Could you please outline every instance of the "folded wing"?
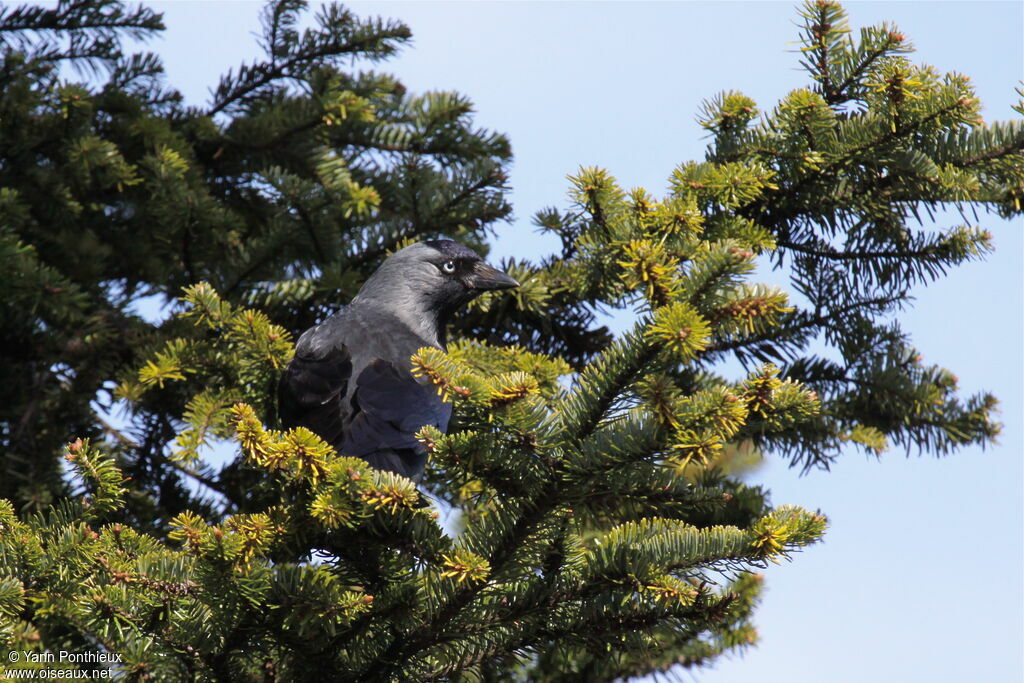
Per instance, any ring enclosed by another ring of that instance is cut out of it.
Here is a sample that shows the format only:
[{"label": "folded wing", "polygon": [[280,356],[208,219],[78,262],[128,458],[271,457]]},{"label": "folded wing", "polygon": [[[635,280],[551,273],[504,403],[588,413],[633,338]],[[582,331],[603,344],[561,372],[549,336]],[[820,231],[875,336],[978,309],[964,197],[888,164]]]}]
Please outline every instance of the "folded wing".
[{"label": "folded wing", "polygon": [[415,438],[415,433],[425,425],[432,425],[445,432],[451,415],[451,404],[444,402],[433,387],[420,385],[408,371],[382,359],[376,359],[364,368],[356,380],[356,388],[352,398],[352,419],[348,426],[340,450],[344,454],[363,458],[376,468],[395,472],[417,480],[426,465],[427,452]]},{"label": "folded wing", "polygon": [[[383,359],[374,359],[353,378],[353,362],[346,346],[301,345],[279,383],[279,415],[284,428],[306,427],[334,446],[340,454],[362,458],[375,468],[400,474],[418,481],[426,465],[427,452],[415,438],[416,431],[429,424],[445,432],[452,412],[451,404],[444,402],[434,388],[418,383],[408,370]],[[354,381],[356,386],[350,392],[350,384]]]},{"label": "folded wing", "polygon": [[278,390],[280,419],[284,428],[306,427],[337,448],[341,442],[346,424],[351,418],[351,410],[345,399],[352,371],[352,363],[347,347],[323,347],[303,353],[297,353],[287,368],[280,381]]}]

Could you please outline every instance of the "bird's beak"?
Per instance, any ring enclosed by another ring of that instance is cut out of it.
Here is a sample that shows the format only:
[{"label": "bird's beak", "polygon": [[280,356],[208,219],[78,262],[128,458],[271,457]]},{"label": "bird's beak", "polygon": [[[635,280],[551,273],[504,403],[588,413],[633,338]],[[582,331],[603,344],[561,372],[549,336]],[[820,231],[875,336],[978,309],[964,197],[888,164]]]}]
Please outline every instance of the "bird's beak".
[{"label": "bird's beak", "polygon": [[474,266],[473,270],[467,278],[468,284],[475,289],[480,290],[499,290],[519,287],[521,285],[516,280],[505,273],[481,261]]}]

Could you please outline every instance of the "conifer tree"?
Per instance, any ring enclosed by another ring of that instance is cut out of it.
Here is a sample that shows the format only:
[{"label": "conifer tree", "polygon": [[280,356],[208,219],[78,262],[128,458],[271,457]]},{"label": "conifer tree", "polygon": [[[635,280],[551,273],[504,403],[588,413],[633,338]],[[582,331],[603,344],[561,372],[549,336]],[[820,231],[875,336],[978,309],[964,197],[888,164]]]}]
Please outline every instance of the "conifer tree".
[{"label": "conifer tree", "polygon": [[[418,235],[445,232],[472,241],[507,209],[500,197],[504,139],[469,129],[465,107],[443,116],[381,76],[351,77],[318,62],[298,77],[299,54],[341,54],[339,40],[380,57],[406,34],[372,40],[396,24],[360,22],[338,8],[325,8],[319,32],[295,33],[296,3],[273,3],[266,9],[268,60],[225,78],[209,111],[185,110],[169,99],[120,93],[118,113],[137,112],[129,126],[82,86],[56,110],[53,65],[62,55],[112,50],[114,29],[156,30],[156,17],[108,3],[6,12],[8,104],[47,145],[8,146],[26,176],[49,180],[96,234],[90,258],[124,268],[142,265],[103,255],[104,237],[133,236],[139,256],[165,279],[81,273],[92,262],[63,243],[31,195],[40,188],[13,173],[2,176],[10,260],[21,268],[4,303],[24,324],[11,330],[52,344],[53,354],[33,361],[55,364],[72,341],[93,349],[95,384],[65,391],[84,371],[54,366],[56,394],[28,416],[55,431],[73,407],[83,424],[63,450],[71,478],[52,465],[45,495],[15,488],[15,504],[0,501],[0,638],[9,650],[117,653],[126,676],[142,680],[607,680],[702,664],[756,639],[751,619],[761,581],[754,570],[819,540],[827,523],[822,513],[768,503],[768,492],[730,474],[737,454],[756,450],[806,468],[828,466],[849,442],[875,453],[894,446],[946,453],[996,436],[992,396],[958,397],[953,373],[925,364],[893,319],[911,287],[989,250],[989,235],[978,227],[926,230],[916,218],[947,204],[1019,216],[1024,184],[1024,126],[1019,122],[984,124],[968,79],[911,63],[909,41],[892,25],[849,32],[841,5],[812,0],[801,8],[804,65],[810,81],[763,114],[740,92],[709,99],[700,118],[713,137],[704,161],[680,164],[665,198],[621,189],[607,170],[584,168],[571,178],[570,207],[541,211],[536,224],[561,238],[561,253],[504,265],[524,286],[479,298],[460,320],[448,352],[422,348],[409,362],[456,407],[447,435],[426,427],[418,435],[431,454],[424,488],[335,451],[304,429],[276,429],[270,388],[289,357],[297,330],[351,296],[381,255]],[[99,385],[129,405],[134,433],[116,436],[83,411]],[[129,312],[133,295],[181,291],[175,318],[151,330]],[[748,280],[759,256],[789,264],[799,299]],[[633,328],[611,341],[592,315],[599,306],[637,309]],[[238,458],[217,472],[207,462],[211,445],[230,436]],[[61,137],[81,100],[97,113],[77,136]],[[117,313],[132,335],[83,331]],[[69,44],[19,38],[56,24]],[[76,167],[72,142],[106,151]],[[161,133],[164,147],[148,149],[138,130]],[[441,525],[438,510],[457,512],[457,529]],[[734,357],[746,374],[732,378],[721,368]],[[10,463],[20,457],[5,415]],[[195,493],[173,484],[181,474],[198,482]],[[388,145],[406,145],[395,162],[386,155]],[[39,449],[62,437],[42,433]]]}]

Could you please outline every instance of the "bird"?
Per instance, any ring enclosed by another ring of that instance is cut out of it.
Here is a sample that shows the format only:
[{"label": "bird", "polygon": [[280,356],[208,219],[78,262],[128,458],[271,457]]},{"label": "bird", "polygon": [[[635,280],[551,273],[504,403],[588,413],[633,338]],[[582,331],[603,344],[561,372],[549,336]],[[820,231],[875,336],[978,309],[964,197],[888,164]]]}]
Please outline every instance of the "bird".
[{"label": "bird", "polygon": [[426,378],[413,376],[411,358],[422,346],[446,350],[446,327],[454,313],[483,292],[520,287],[516,279],[486,263],[473,249],[447,238],[413,243],[391,254],[367,280],[345,308],[300,335],[293,357],[278,383],[278,413],[284,428],[306,427],[335,448],[340,455],[362,458],[378,470],[393,472],[419,483],[427,462],[427,451],[414,434],[428,424],[446,433],[452,410]]}]

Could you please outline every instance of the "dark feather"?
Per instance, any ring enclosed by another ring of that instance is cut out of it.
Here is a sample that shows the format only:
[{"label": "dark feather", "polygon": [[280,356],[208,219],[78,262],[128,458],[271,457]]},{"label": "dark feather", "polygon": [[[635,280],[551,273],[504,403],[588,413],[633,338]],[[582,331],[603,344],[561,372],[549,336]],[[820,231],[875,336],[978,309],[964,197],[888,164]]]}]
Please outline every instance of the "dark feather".
[{"label": "dark feather", "polygon": [[279,416],[283,425],[288,428],[302,426],[308,428],[329,443],[336,444],[342,438],[349,411],[344,401],[352,369],[352,363],[347,348],[343,345],[339,347],[328,347],[319,353],[297,354],[287,368],[279,383]]},{"label": "dark feather", "polygon": [[452,409],[429,384],[411,376],[411,357],[420,347],[444,348],[444,324],[453,312],[484,290],[519,286],[513,279],[482,262],[472,250],[445,239],[407,246],[387,259],[365,284],[348,307],[300,336],[296,353],[279,383],[279,415],[284,428],[304,426],[328,442],[342,455],[364,458],[372,467],[397,473],[418,481],[425,469],[427,454],[414,435],[427,424],[446,432]]}]

